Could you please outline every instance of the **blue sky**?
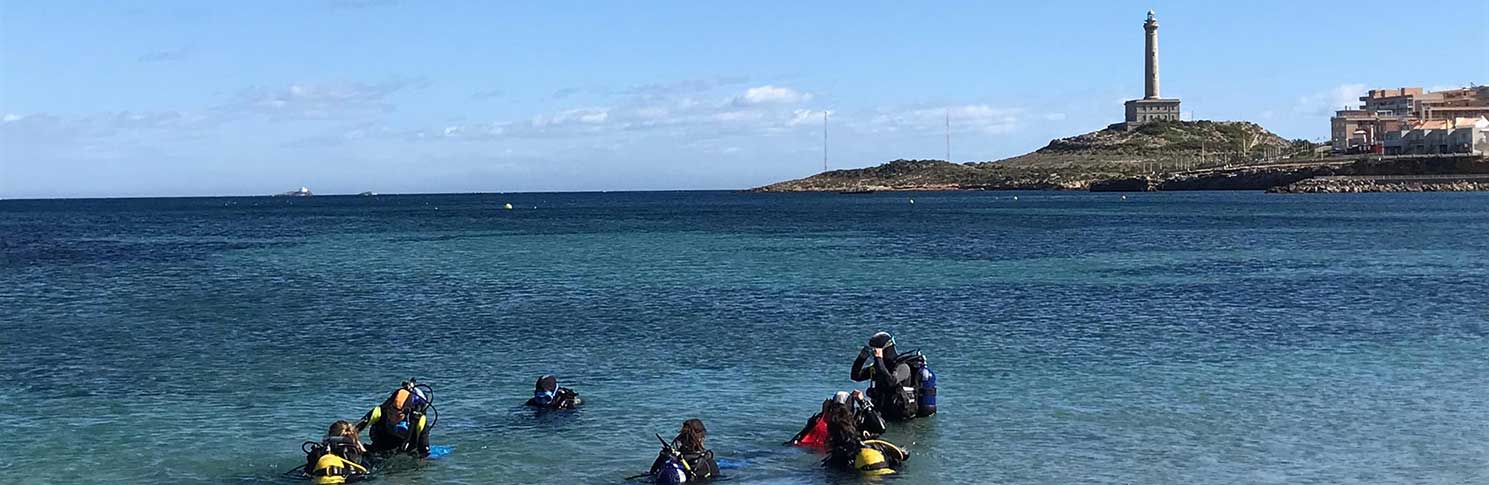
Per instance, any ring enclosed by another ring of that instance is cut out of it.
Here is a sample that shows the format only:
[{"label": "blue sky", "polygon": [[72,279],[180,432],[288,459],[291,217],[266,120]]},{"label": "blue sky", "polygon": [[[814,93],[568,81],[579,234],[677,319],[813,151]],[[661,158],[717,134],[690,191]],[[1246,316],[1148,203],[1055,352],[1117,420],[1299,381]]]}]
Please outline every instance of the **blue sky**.
[{"label": "blue sky", "polygon": [[268,194],[307,185],[318,193],[696,189],[743,188],[816,173],[822,162],[821,113],[831,112],[829,158],[833,168],[870,166],[894,158],[944,158],[944,117],[950,112],[955,162],[993,160],[1032,151],[1054,138],[1096,130],[1121,119],[1121,101],[1142,93],[1142,20],[1149,7],[1159,12],[1163,95],[1183,98],[1185,113],[1203,119],[1254,121],[1288,138],[1326,138],[1328,113],[1370,87],[1450,88],[1489,80],[1489,2],[1411,2],[1410,10],[1433,15],[1391,14],[1404,6],[1399,1],[1287,2],[989,2],[432,2],[361,0],[270,2],[6,2],[0,11],[0,197],[56,197]]}]

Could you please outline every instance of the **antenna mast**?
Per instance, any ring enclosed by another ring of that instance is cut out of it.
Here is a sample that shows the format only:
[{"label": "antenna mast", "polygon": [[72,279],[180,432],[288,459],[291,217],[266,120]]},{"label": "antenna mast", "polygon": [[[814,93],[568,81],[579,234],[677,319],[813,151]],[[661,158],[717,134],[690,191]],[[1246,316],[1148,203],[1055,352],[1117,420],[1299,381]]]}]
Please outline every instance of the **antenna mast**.
[{"label": "antenna mast", "polygon": [[827,140],[828,118],[828,111],[824,110],[823,115],[823,172],[828,171],[828,149]]},{"label": "antenna mast", "polygon": [[946,110],[945,126],[946,132],[946,161],[951,163],[951,141],[949,129],[949,106]]}]

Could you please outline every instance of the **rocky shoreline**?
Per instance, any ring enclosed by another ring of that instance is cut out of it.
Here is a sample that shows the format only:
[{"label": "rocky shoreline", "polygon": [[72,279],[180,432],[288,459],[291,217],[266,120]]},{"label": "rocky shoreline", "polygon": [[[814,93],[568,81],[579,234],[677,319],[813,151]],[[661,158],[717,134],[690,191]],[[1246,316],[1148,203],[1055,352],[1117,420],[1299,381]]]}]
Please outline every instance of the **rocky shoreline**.
[{"label": "rocky shoreline", "polygon": [[1134,127],[1117,124],[1095,132],[1051,141],[1047,146],[1027,154],[993,162],[953,163],[941,160],[896,160],[872,167],[829,171],[803,178],[750,189],[755,192],[843,192],[986,190],[1085,190],[1101,192],[1215,190],[1262,190],[1288,193],[1428,190],[1484,190],[1485,181],[1442,180],[1426,183],[1379,183],[1333,180],[1303,183],[1311,179],[1344,176],[1447,176],[1489,174],[1489,158],[1480,155],[1326,156],[1327,147],[1304,140],[1288,141],[1250,122],[1175,121],[1149,123]]},{"label": "rocky shoreline", "polygon": [[[1363,156],[1309,160],[1194,171],[1128,175],[1055,170],[1041,173],[968,167],[939,161],[895,161],[874,168],[833,172],[805,179],[753,189],[758,192],[832,192],[855,193],[891,191],[1016,190],[1067,190],[1101,192],[1134,192],[1224,190],[1259,190],[1277,193],[1328,193],[1489,190],[1489,158],[1469,155],[1436,155],[1391,157]],[[947,183],[947,178],[963,181]]]},{"label": "rocky shoreline", "polygon": [[1308,193],[1358,193],[1381,192],[1452,192],[1489,191],[1489,175],[1474,175],[1448,176],[1434,175],[1432,176],[1335,176],[1311,178],[1286,185],[1269,188],[1266,192],[1295,194]]}]

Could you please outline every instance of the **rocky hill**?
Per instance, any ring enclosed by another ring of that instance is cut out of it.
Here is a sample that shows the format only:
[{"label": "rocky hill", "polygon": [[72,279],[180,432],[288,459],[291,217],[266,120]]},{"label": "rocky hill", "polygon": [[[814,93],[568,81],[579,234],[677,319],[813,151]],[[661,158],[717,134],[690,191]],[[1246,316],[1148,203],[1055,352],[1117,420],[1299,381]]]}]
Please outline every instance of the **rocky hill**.
[{"label": "rocky hill", "polygon": [[858,169],[834,170],[802,179],[780,183],[758,189],[764,191],[853,191],[876,190],[951,190],[965,188],[974,188],[1002,183],[1005,179],[998,171],[985,169],[971,165],[956,164],[940,160],[901,160],[888,162],[878,166]]},{"label": "rocky hill", "polygon": [[1028,154],[997,161],[959,164],[936,160],[897,160],[869,168],[831,171],[800,179],[770,185],[753,190],[771,192],[786,191],[946,190],[967,189],[1055,189],[1084,190],[1094,183],[1162,172],[1170,173],[1259,164],[1311,153],[1315,146],[1305,141],[1290,142],[1253,123],[1246,122],[1176,121],[1144,124],[1129,130],[1125,124],[1116,124],[1099,131],[1052,141],[1046,146]]},{"label": "rocky hill", "polygon": [[1251,122],[1173,121],[1143,124],[1129,130],[1125,124],[1115,124],[1096,132],[1051,141],[1048,145],[1031,153],[1003,160],[981,164],[1002,167],[1102,170],[1123,171],[1133,165],[1174,163],[1179,164],[1227,162],[1235,164],[1307,150],[1310,146],[1305,142],[1291,142]]}]

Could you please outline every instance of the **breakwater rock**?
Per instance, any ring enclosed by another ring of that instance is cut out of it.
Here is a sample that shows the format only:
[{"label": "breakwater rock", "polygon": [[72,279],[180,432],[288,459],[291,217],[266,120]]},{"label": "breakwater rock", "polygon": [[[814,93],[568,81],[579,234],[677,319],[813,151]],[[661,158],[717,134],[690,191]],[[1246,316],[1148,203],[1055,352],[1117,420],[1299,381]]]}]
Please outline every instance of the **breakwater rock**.
[{"label": "breakwater rock", "polygon": [[1444,192],[1489,191],[1489,175],[1464,175],[1460,176],[1442,175],[1412,176],[1391,176],[1336,176],[1311,178],[1286,185],[1267,189],[1271,193],[1355,193],[1378,192]]},{"label": "breakwater rock", "polygon": [[1283,166],[1271,168],[1251,168],[1119,178],[1090,182],[1089,190],[1095,192],[1226,190],[1264,190],[1321,175],[1331,175],[1340,169],[1339,164],[1320,164],[1299,166]]}]

